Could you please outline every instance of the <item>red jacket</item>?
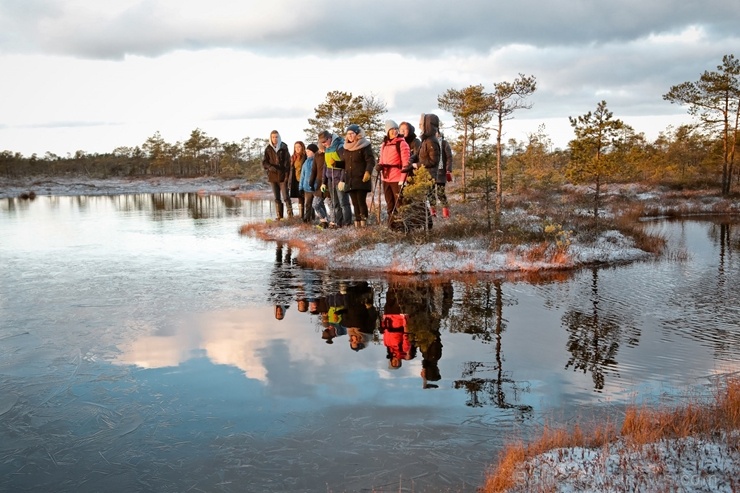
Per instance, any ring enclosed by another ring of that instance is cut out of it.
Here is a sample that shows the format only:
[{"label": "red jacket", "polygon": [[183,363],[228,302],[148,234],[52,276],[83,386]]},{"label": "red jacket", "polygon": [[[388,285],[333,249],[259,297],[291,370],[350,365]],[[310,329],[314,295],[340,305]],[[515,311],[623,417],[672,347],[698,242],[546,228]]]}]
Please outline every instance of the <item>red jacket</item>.
[{"label": "red jacket", "polygon": [[382,178],[384,182],[400,182],[405,180],[406,174],[401,172],[401,169],[409,163],[410,155],[410,149],[408,144],[401,135],[392,140],[385,139],[381,146],[378,167],[382,173]]}]

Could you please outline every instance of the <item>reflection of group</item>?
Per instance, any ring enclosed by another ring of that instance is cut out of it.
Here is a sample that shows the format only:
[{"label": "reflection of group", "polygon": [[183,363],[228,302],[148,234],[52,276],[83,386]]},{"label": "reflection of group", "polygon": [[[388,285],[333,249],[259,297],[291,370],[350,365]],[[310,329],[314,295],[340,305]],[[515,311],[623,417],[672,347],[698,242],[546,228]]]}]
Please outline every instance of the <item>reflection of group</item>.
[{"label": "reflection of group", "polygon": [[399,370],[405,361],[413,360],[421,355],[421,375],[424,388],[437,388],[433,383],[442,379],[438,364],[442,354],[442,347],[440,329],[441,321],[447,316],[452,303],[452,286],[450,282],[440,284],[418,283],[391,283],[386,291],[384,303],[379,301],[376,308],[374,288],[366,281],[336,282],[322,278],[322,273],[294,266],[289,248],[284,252],[282,246],[278,246],[275,266],[271,280],[271,299],[275,304],[275,319],[282,320],[292,300],[296,300],[298,311],[316,317],[320,325],[321,338],[327,345],[346,337],[350,349],[356,352],[366,349],[373,343],[384,346],[389,370]]}]

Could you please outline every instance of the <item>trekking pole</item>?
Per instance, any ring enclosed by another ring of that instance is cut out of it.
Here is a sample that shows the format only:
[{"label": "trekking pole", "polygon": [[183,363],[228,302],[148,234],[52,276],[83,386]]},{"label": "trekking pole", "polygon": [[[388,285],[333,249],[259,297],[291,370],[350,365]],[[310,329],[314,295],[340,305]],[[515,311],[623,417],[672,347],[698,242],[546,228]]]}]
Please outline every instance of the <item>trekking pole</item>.
[{"label": "trekking pole", "polygon": [[373,212],[373,210],[375,203],[375,196],[377,188],[377,183],[379,175],[377,175],[376,178],[376,182],[372,192],[371,204],[368,216],[369,215]]},{"label": "trekking pole", "polygon": [[[377,218],[377,222],[379,226],[381,222],[381,194],[382,193],[378,192],[378,201]],[[376,177],[375,189],[377,190],[380,185],[381,180],[380,177],[380,170],[378,170]],[[374,195],[373,197],[373,205],[374,203]],[[375,195],[375,190],[374,193]]]},{"label": "trekking pole", "polygon": [[332,202],[332,221],[336,227],[341,226],[337,222],[336,212],[337,208],[336,196],[337,194],[335,188],[335,178],[332,173],[331,180],[330,178],[331,183],[330,194]]},{"label": "trekking pole", "polygon": [[399,191],[397,196],[393,207],[389,216],[389,224],[390,224],[394,216],[402,197],[403,190],[405,187],[408,176],[408,173],[406,173],[402,182],[399,188]]}]

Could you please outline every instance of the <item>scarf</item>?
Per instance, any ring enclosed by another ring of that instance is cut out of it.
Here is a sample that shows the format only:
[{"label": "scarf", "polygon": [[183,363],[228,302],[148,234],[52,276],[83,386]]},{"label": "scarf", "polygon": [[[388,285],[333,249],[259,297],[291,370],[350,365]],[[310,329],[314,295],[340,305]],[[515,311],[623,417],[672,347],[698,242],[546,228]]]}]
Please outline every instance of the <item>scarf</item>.
[{"label": "scarf", "polygon": [[357,141],[350,143],[345,141],[344,148],[345,150],[350,151],[361,149],[370,145],[370,141],[366,137],[362,136]]}]

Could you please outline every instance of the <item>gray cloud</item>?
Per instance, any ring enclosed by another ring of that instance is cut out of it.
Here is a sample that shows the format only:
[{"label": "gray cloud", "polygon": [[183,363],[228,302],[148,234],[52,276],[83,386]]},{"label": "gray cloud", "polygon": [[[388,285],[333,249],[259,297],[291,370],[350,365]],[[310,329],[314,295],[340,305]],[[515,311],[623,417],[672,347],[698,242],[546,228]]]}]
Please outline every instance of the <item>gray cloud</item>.
[{"label": "gray cloud", "polygon": [[487,52],[493,48],[514,44],[561,47],[598,45],[642,39],[655,33],[677,33],[689,26],[703,26],[711,36],[719,38],[736,33],[740,15],[735,0],[710,0],[706,2],[689,2],[678,0],[625,0],[617,2],[584,2],[577,0],[550,2],[535,0],[501,3],[482,0],[452,3],[442,0],[398,2],[383,0],[371,4],[352,2],[340,5],[324,0],[309,2],[277,2],[275,18],[266,19],[256,6],[234,18],[199,18],[196,11],[184,4],[177,16],[173,16],[165,2],[146,0],[100,18],[90,17],[78,3],[69,5],[60,0],[5,0],[0,7],[0,51],[42,51],[86,58],[119,59],[126,55],[154,56],[178,49],[199,49],[223,47],[273,53],[344,53],[397,51],[424,56],[444,51]]}]

